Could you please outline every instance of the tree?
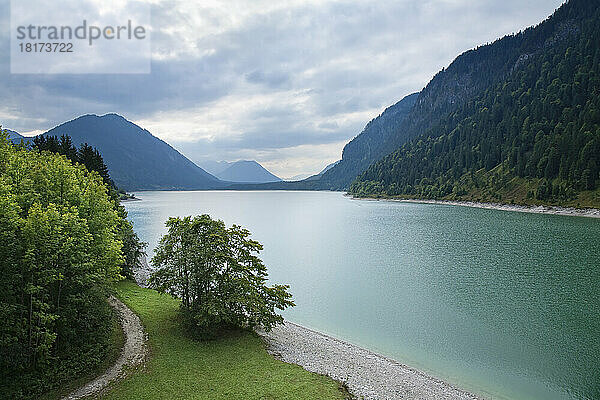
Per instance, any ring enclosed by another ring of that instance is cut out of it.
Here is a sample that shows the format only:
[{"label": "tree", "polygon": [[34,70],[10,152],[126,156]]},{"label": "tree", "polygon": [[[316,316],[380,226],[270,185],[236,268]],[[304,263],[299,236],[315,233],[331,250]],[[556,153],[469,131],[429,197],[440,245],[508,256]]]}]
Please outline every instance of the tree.
[{"label": "tree", "polygon": [[84,165],[88,171],[95,171],[101,176],[108,190],[109,195],[114,205],[115,210],[119,216],[117,234],[119,240],[123,243],[122,252],[124,257],[121,271],[123,276],[130,279],[134,278],[133,270],[141,267],[140,262],[141,256],[143,255],[146,244],[140,241],[131,224],[127,219],[127,213],[124,207],[120,203],[120,195],[114,183],[110,178],[108,169],[99,151],[86,143],[81,144],[79,151],[74,145],[70,136],[62,134],[60,139],[56,136],[37,135],[33,140],[32,149],[41,152],[46,151],[63,155],[67,157],[71,162]]},{"label": "tree", "polygon": [[6,133],[0,133],[0,264],[0,394],[0,398],[36,398],[43,392],[58,386],[63,382],[89,370],[104,359],[112,330],[112,312],[106,301],[107,291],[111,282],[120,278],[120,266],[123,261],[121,250],[122,244],[117,234],[119,218],[104,182],[98,174],[72,162],[64,156],[45,151],[31,151],[8,142]]},{"label": "tree", "polygon": [[78,163],[85,165],[88,170],[92,171],[96,171],[103,179],[106,185],[113,186],[112,182],[110,178],[108,169],[104,162],[102,157],[98,150],[91,146],[86,143],[83,143],[78,151]]},{"label": "tree", "polygon": [[60,139],[59,146],[59,153],[65,155],[68,159],[72,161],[77,162],[78,161],[77,148],[73,145],[71,137],[63,134]]},{"label": "tree", "polygon": [[108,169],[99,151],[86,143],[81,144],[79,150],[75,147],[70,136],[66,135],[61,135],[61,137],[53,136],[37,135],[33,140],[31,145],[32,149],[40,151],[47,151],[64,155],[72,162],[82,164],[90,171],[96,171],[103,179],[106,185],[112,189],[116,188],[110,177]]},{"label": "tree", "polygon": [[141,241],[136,233],[133,229],[131,222],[127,218],[127,212],[124,207],[120,205],[118,197],[113,199],[117,213],[119,217],[117,233],[119,239],[122,243],[123,263],[121,267],[121,273],[125,278],[134,279],[134,270],[142,267],[141,262],[141,257],[145,255],[145,250],[147,243]]},{"label": "tree", "polygon": [[267,269],[258,256],[263,245],[249,238],[251,232],[239,226],[226,227],[223,221],[211,219],[207,214],[198,217],[170,218],[166,223],[169,232],[161,238],[151,262],[157,269],[150,279],[150,286],[162,293],[168,293],[181,299],[181,306],[186,326],[202,338],[214,337],[220,330],[235,328],[251,328],[260,325],[268,331],[275,325],[283,322],[283,318],[275,312],[294,305],[287,285],[267,286]]}]

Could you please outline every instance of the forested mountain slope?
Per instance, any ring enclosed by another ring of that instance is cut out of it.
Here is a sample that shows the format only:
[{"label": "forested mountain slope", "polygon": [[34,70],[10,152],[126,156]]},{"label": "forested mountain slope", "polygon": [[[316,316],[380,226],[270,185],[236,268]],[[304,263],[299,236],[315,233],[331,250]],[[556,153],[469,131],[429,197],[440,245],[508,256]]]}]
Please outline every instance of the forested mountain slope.
[{"label": "forested mountain slope", "polygon": [[[339,190],[348,188],[350,183],[371,164],[390,152],[394,148],[387,148],[386,144],[391,136],[396,134],[400,125],[413,107],[418,96],[418,92],[405,97],[397,103],[385,109],[383,113],[369,122],[361,133],[357,136],[344,147],[341,161],[320,176],[318,185],[320,189]],[[308,179],[314,180],[314,176]]]},{"label": "forested mountain slope", "polygon": [[[600,158],[600,1],[571,0],[556,11],[554,15],[538,26],[467,53],[457,59],[447,70],[440,72],[421,94],[404,127],[414,138],[369,168],[352,184],[350,193],[362,196],[400,196],[424,198],[444,198],[527,203],[548,202],[575,205],[600,205],[598,194],[587,192],[598,188]],[[472,93],[461,86],[461,75],[486,87],[481,93],[459,104]],[[487,73],[478,74],[469,61],[475,56],[477,65],[487,65],[499,71],[497,81]],[[455,77],[442,84],[439,76],[449,74]],[[428,102],[429,110],[422,108]]]}]

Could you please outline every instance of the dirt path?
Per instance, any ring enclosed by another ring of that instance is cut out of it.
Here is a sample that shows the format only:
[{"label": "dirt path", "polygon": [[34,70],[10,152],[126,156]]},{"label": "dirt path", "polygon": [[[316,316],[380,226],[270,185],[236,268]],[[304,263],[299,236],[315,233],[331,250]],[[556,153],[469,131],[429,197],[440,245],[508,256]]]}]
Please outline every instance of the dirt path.
[{"label": "dirt path", "polygon": [[110,305],[117,311],[119,318],[125,337],[125,343],[120,355],[116,362],[102,375],[78,389],[61,400],[72,400],[79,399],[97,394],[107,387],[110,383],[123,377],[126,375],[127,370],[143,364],[146,356],[147,350],[146,342],[147,338],[140,320],[128,307],[115,297],[111,296],[108,300]]}]

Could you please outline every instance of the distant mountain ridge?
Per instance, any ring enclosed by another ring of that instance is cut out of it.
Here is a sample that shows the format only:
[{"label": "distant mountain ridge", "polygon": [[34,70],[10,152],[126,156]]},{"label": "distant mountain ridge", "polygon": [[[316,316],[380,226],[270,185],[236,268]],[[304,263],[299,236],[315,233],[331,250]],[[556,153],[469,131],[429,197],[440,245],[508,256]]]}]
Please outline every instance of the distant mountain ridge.
[{"label": "distant mountain ridge", "polygon": [[129,191],[136,190],[186,190],[219,188],[223,186],[222,182],[199,167],[168,144],[135,124],[116,114],[108,114],[100,116],[92,114],[88,114],[59,125],[43,134],[58,137],[64,134],[70,136],[75,146],[86,142],[100,151],[110,171],[111,176],[117,186]]},{"label": "distant mountain ridge", "polygon": [[27,141],[27,138],[14,131],[8,129],[4,129],[7,131],[8,135],[8,139],[12,142],[16,144],[20,143],[21,140]]},{"label": "distant mountain ridge", "polygon": [[327,165],[324,169],[320,171],[317,175],[322,175],[337,165],[341,162],[341,160],[337,160],[339,161],[336,161]]},{"label": "distant mountain ridge", "polygon": [[226,161],[212,161],[208,160],[210,161],[205,161],[197,164],[206,171],[214,176],[222,172],[226,169],[231,165],[231,163]]},{"label": "distant mountain ridge", "polygon": [[287,181],[258,184],[235,184],[228,187],[228,189],[241,190],[331,190],[336,191],[347,190],[354,179],[374,162],[393,150],[384,148],[384,146],[388,141],[389,136],[395,134],[397,128],[412,109],[419,94],[415,93],[405,97],[395,104],[385,109],[379,116],[372,119],[358,135],[345,146],[343,150],[342,159],[325,167],[319,174],[313,175],[301,181]]},{"label": "distant mountain ridge", "polygon": [[276,182],[261,184],[240,184],[232,185],[229,189],[244,190],[331,190],[338,191],[348,189],[352,181],[373,163],[394,149],[385,148],[390,136],[396,133],[398,127],[412,109],[418,97],[418,92],[405,97],[395,104],[387,108],[377,117],[371,120],[359,134],[345,146],[343,150],[342,159],[325,167],[320,173],[299,181]]},{"label": "distant mountain ridge", "polygon": [[298,174],[284,179],[286,182],[290,182],[299,181],[306,179],[312,176],[314,176],[310,174],[302,173],[303,174]]},{"label": "distant mountain ridge", "polygon": [[241,160],[233,162],[221,161],[220,162],[210,161],[202,163],[201,166],[216,177],[224,181],[243,183],[261,183],[278,182],[282,179],[270,172],[260,164],[253,160]]}]

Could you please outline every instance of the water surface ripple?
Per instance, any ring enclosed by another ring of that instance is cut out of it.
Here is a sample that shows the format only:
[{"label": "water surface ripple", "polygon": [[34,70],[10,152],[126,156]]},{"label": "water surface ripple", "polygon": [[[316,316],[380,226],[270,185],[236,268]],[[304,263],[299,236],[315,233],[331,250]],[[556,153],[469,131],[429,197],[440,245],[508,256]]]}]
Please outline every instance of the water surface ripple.
[{"label": "water surface ripple", "polygon": [[125,203],[135,229],[143,240],[149,242],[149,254],[165,231],[164,222],[169,216],[206,214],[250,228],[254,238],[264,244],[263,259],[267,265],[273,282],[290,284],[297,306],[284,314],[289,320],[362,346],[423,370],[463,388],[488,397],[514,399],[600,399],[600,219],[532,214],[443,205],[383,202],[351,200],[340,193],[322,192],[217,192],[142,192],[137,194],[143,201]]}]

